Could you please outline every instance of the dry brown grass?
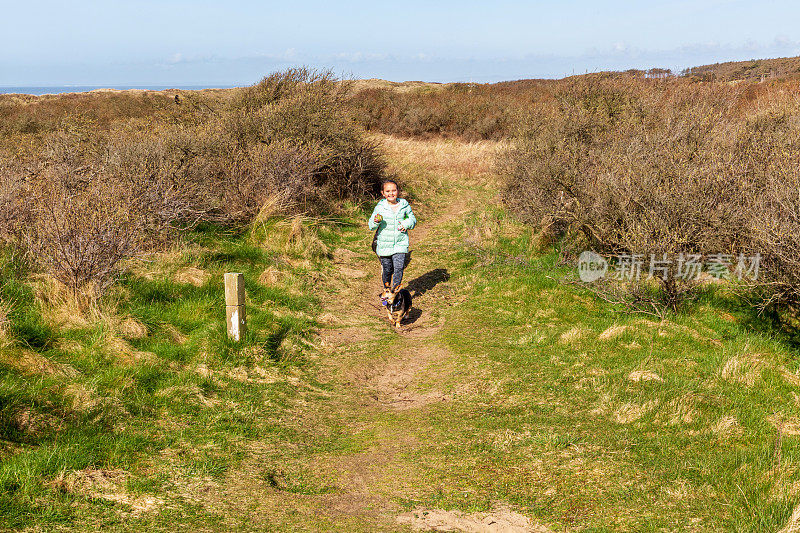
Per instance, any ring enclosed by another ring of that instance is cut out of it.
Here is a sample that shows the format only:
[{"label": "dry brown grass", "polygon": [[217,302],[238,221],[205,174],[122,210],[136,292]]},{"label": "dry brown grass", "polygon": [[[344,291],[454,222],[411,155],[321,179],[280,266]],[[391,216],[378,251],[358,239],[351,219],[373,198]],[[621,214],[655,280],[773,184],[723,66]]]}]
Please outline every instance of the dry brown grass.
[{"label": "dry brown grass", "polygon": [[709,429],[715,436],[721,440],[724,440],[742,435],[744,430],[738,420],[733,416],[723,416]]},{"label": "dry brown grass", "polygon": [[72,291],[63,283],[54,277],[44,274],[32,276],[31,283],[37,302],[41,307],[42,316],[50,324],[59,328],[72,329],[82,329],[88,327],[90,323],[100,319],[101,314],[94,297],[94,292],[84,293],[76,293]]},{"label": "dry brown grass", "polygon": [[[303,215],[293,215],[286,217],[282,217],[262,222],[262,226],[269,225],[269,231],[253,231],[252,236],[260,245],[266,249],[289,258],[317,259],[328,256],[330,252],[327,245],[320,239],[315,228],[321,223],[319,219]],[[255,224],[254,228],[259,230],[259,225]],[[297,261],[297,259],[287,259],[287,261]]]},{"label": "dry brown grass", "polygon": [[148,334],[148,330],[146,326],[136,319],[130,316],[128,317],[124,317],[116,320],[115,329],[122,337],[129,339],[138,339],[145,338]]},{"label": "dry brown grass", "polygon": [[396,82],[380,79],[360,79],[352,81],[352,89],[353,93],[357,93],[363,90],[372,89],[390,89],[396,92],[403,93],[421,89],[434,90],[445,88],[453,84],[430,82],[414,81]]},{"label": "dry brown grass", "polygon": [[210,280],[211,274],[205,270],[195,266],[189,266],[180,269],[174,274],[174,279],[177,283],[188,284],[198,287],[200,287]]},{"label": "dry brown grass", "polygon": [[720,371],[720,377],[726,380],[739,383],[751,387],[755,385],[761,378],[762,370],[766,369],[768,365],[764,359],[758,354],[739,354],[729,359],[723,366]]},{"label": "dry brown grass", "polygon": [[495,154],[506,146],[505,142],[488,140],[467,142],[455,140],[437,139],[425,140],[387,136],[380,137],[382,145],[392,160],[406,160],[411,161],[435,172],[443,172],[453,175],[460,175],[472,178],[490,173]]},{"label": "dry brown grass", "polygon": [[82,470],[69,472],[63,471],[49,484],[62,491],[90,497],[103,499],[113,503],[122,504],[130,509],[133,516],[137,516],[141,513],[156,511],[165,502],[161,498],[146,494],[135,496],[129,493],[125,487],[129,474],[122,470],[107,470],[91,468],[87,468]]},{"label": "dry brown grass", "polygon": [[10,343],[10,330],[9,332],[10,320],[9,315],[11,312],[11,305],[0,299],[0,349]]},{"label": "dry brown grass", "polygon": [[56,375],[74,377],[78,375],[77,371],[73,368],[67,365],[56,363],[33,351],[21,348],[7,348],[0,350],[0,362],[8,367],[13,368],[26,375],[32,376],[43,375]]},{"label": "dry brown grass", "polygon": [[272,266],[269,266],[262,272],[258,279],[259,283],[266,286],[271,286],[277,284],[280,280],[285,274],[281,271]]}]

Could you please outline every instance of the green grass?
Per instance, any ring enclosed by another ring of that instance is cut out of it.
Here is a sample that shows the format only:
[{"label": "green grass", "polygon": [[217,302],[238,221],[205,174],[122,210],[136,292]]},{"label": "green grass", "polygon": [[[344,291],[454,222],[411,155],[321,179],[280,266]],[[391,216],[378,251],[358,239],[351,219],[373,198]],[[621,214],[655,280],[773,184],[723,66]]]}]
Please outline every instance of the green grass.
[{"label": "green grass", "polygon": [[[796,375],[798,364],[794,345],[773,331],[753,328],[749,310],[731,313],[733,296],[722,289],[708,290],[694,306],[660,324],[643,315],[623,315],[587,291],[558,281],[576,278],[571,268],[559,265],[556,253],[531,257],[527,233],[501,240],[480,251],[462,249],[453,279],[471,294],[464,304],[449,310],[441,339],[458,357],[457,366],[470,369],[471,379],[482,384],[477,391],[431,411],[423,429],[426,441],[438,443],[415,452],[412,460],[426,464],[429,484],[440,488],[406,505],[483,510],[502,500],[543,521],[583,530],[665,530],[686,529],[774,531],[783,527],[798,499],[792,485],[800,480],[798,436],[783,435],[779,447],[772,417],[798,420],[797,387],[784,374]],[[632,381],[628,376],[639,369],[656,373],[663,381]],[[736,356],[744,365],[738,372],[722,370]],[[613,326],[626,328],[621,334],[601,337]]]},{"label": "green grass", "polygon": [[[9,352],[30,349],[52,362],[75,369],[69,375],[24,373],[9,363],[0,364],[0,528],[159,530],[396,530],[378,514],[388,501],[400,510],[445,508],[471,513],[506,506],[556,530],[607,531],[776,531],[785,525],[800,496],[800,438],[787,429],[779,439],[775,421],[800,422],[797,342],[765,316],[756,314],[726,287],[706,288],[694,302],[660,322],[648,316],[624,314],[580,287],[560,282],[577,276],[555,253],[533,254],[532,231],[513,222],[478,183],[461,184],[460,193],[472,198],[465,217],[417,245],[409,280],[433,268],[447,269],[449,280],[439,282],[419,304],[433,321],[443,316],[445,326],[429,338],[401,337],[364,316],[375,337],[330,351],[315,350],[321,297],[341,282],[321,283],[332,272],[331,251],[340,247],[362,252],[368,237],[362,223],[371,206],[349,205],[347,218],[305,222],[299,234],[285,220],[273,219],[248,232],[206,226],[188,235],[180,250],[131,269],[110,292],[106,304],[114,312],[83,327],[61,328],[51,325],[21,261],[6,254],[0,260],[0,296],[12,304]],[[371,404],[369,382],[355,379],[427,347],[447,353],[419,370],[408,391],[442,393],[448,399],[402,411]],[[167,502],[150,512],[135,514],[130,507],[54,482],[84,468],[126,472],[122,489],[132,498],[154,494]],[[246,274],[249,333],[243,344],[234,344],[225,337],[221,275],[229,270]],[[427,208],[417,213],[423,228],[449,189],[426,190],[424,169],[407,186]],[[114,317],[130,317],[146,327],[147,335],[124,339],[133,355],[121,357],[111,340],[121,338]],[[327,511],[353,495],[376,498],[360,512]],[[209,277],[199,287],[175,279],[186,268],[201,268]],[[283,272],[276,284],[265,286],[256,281],[267,267]],[[353,260],[358,268],[376,267],[371,257]],[[633,381],[637,371],[653,379]]]},{"label": "green grass", "polygon": [[[186,236],[181,253],[159,257],[144,266],[155,270],[154,277],[140,275],[135,268],[123,276],[100,304],[105,313],[85,327],[60,328],[48,322],[44,303],[37,301],[24,264],[7,253],[0,258],[0,293],[4,302],[13,303],[4,363],[0,368],[0,527],[20,528],[34,524],[75,528],[132,527],[141,521],[156,529],[168,529],[175,512],[171,509],[146,517],[121,519],[128,507],[76,490],[61,490],[52,483],[60,475],[85,468],[127,471],[126,488],[131,494],[165,494],[182,479],[222,479],[243,457],[242,442],[258,439],[268,441],[308,440],[301,430],[286,422],[287,414],[301,392],[287,381],[288,375],[314,384],[307,340],[312,336],[315,299],[303,271],[285,262],[293,256],[269,250],[258,241],[279,236],[276,231],[229,231],[206,226]],[[222,275],[227,270],[245,273],[249,332],[242,343],[233,343],[226,336]],[[36,351],[46,360],[73,368],[71,375],[30,373],[12,364],[19,349]],[[133,318],[147,329],[145,337],[124,339],[129,351],[152,354],[140,360],[120,357],[114,316]],[[203,269],[209,278],[199,286],[175,281],[175,273],[188,266]],[[266,287],[257,282],[262,271],[271,264],[287,274],[279,283]],[[187,512],[196,504],[186,501],[179,513]],[[317,490],[294,483],[297,492]],[[200,525],[214,517],[195,518]]]}]

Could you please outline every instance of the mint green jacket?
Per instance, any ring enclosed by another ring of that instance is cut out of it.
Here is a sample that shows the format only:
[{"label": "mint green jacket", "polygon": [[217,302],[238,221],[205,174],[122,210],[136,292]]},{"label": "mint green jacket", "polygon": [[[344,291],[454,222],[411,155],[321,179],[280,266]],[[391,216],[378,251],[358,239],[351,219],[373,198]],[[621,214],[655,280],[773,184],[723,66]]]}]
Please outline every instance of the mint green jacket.
[{"label": "mint green jacket", "polygon": [[[396,213],[390,207],[387,200],[383,199],[377,204],[368,220],[370,231],[378,228],[377,245],[376,252],[378,256],[390,256],[396,253],[407,253],[409,249],[409,238],[408,233],[399,231],[398,227],[402,226],[407,230],[413,229],[416,224],[416,219],[408,202],[402,198],[398,200],[399,206]],[[383,218],[380,223],[374,223],[374,216],[379,213]]]}]

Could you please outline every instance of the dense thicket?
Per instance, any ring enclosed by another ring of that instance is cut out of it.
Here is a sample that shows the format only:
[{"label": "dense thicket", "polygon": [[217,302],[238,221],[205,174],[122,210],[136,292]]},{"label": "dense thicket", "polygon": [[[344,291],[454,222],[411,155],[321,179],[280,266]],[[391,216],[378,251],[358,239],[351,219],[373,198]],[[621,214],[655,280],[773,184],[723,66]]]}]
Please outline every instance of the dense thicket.
[{"label": "dense thicket", "polygon": [[455,137],[466,140],[503,139],[513,133],[522,112],[550,97],[550,89],[556,82],[544,80],[523,80],[523,81],[488,84],[459,83],[440,86],[433,85],[403,90],[388,88],[366,88],[355,93],[351,101],[365,130],[397,135],[426,137],[435,136]]},{"label": "dense thicket", "polygon": [[[769,283],[781,300],[800,301],[800,239],[796,238],[800,208],[800,108],[793,95],[776,89],[771,91],[748,85],[700,84],[682,80],[662,81],[590,77],[561,85],[553,101],[532,111],[503,162],[508,179],[503,200],[525,220],[559,234],[578,232],[588,247],[606,254],[636,254],[677,257],[681,254],[725,254],[736,258],[740,254],[762,254],[761,281]],[[671,271],[660,280],[673,306],[684,284],[674,262]]]},{"label": "dense thicket", "polygon": [[252,87],[223,93],[185,93],[174,99],[172,95],[131,95],[127,106],[99,94],[95,109],[83,97],[48,97],[42,102],[31,99],[2,100],[0,112],[7,120],[0,132],[4,149],[0,154],[0,238],[26,248],[31,258],[62,282],[76,289],[87,286],[100,290],[113,278],[120,261],[162,240],[171,228],[203,220],[219,223],[248,224],[265,204],[280,205],[284,211],[326,212],[347,198],[355,198],[375,189],[385,168],[374,143],[365,139],[346,104],[349,87],[329,74],[297,69],[271,75]]}]

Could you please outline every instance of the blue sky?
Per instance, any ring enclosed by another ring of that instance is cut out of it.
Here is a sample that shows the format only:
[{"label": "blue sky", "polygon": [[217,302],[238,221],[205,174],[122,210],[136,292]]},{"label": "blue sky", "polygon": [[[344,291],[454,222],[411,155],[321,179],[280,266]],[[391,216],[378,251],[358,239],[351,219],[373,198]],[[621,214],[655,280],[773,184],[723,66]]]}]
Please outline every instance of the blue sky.
[{"label": "blue sky", "polygon": [[496,81],[521,78],[560,77],[574,73],[659,66],[675,69],[721,61],[800,55],[800,3],[787,1],[698,0],[694,1],[604,1],[521,2],[502,0],[494,3],[465,1],[419,2],[289,2],[160,0],[51,1],[24,2],[0,0],[0,85],[250,84],[272,71],[299,65],[333,69],[338,75],[396,80],[457,81]]}]

